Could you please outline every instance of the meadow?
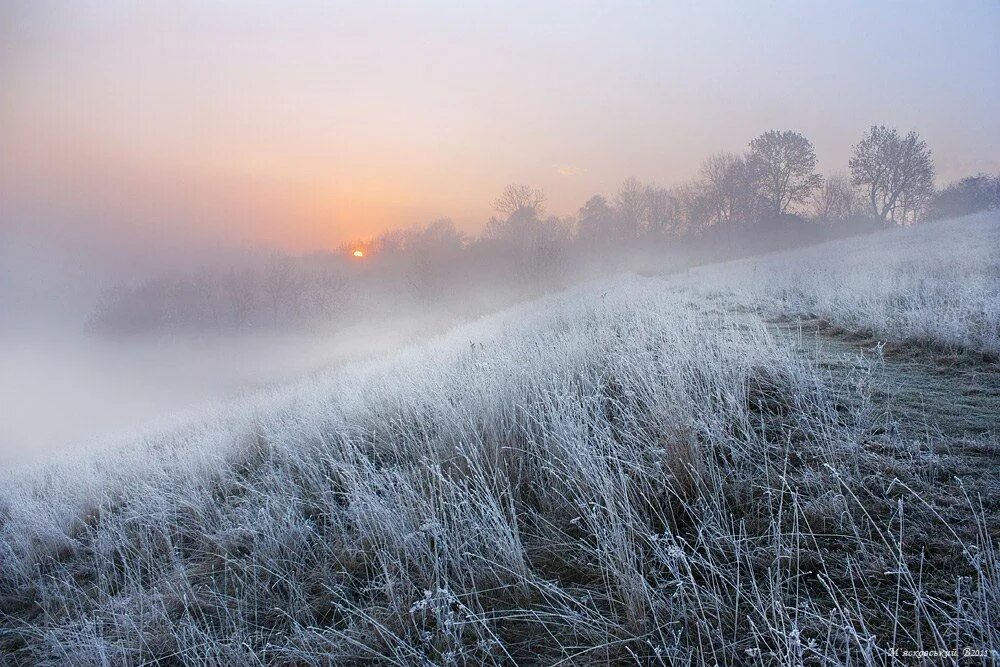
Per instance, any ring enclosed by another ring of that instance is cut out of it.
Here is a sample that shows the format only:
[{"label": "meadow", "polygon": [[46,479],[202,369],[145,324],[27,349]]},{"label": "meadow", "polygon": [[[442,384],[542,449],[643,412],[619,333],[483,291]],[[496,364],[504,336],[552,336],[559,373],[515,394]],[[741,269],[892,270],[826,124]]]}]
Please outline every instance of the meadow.
[{"label": "meadow", "polygon": [[[241,400],[185,424],[108,449],[10,470],[0,484],[0,653],[9,664],[760,664],[912,665],[904,651],[976,651],[970,662],[988,664],[1000,653],[997,411],[1000,394],[1000,218],[994,213],[896,230],[669,275],[621,275],[589,283],[487,316],[420,344]],[[904,372],[930,387],[923,400],[899,393],[896,380]],[[967,420],[945,420],[929,395],[962,405]],[[977,382],[975,394],[962,394],[967,378]]]}]

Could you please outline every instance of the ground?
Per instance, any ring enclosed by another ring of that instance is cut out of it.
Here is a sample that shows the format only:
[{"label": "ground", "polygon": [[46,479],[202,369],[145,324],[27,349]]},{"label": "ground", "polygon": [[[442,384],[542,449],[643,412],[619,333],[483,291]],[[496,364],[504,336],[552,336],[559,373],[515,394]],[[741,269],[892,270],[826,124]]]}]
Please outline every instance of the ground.
[{"label": "ground", "polygon": [[[137,441],[112,452],[11,474],[0,491],[0,642],[11,664],[244,664],[256,662],[298,664],[908,664],[903,651],[986,651],[972,662],[988,663],[1000,648],[1000,587],[997,410],[1000,398],[990,274],[957,253],[947,275],[967,275],[960,300],[908,273],[855,292],[826,294],[806,281],[741,283],[723,266],[718,284],[692,288],[689,277],[618,277],[568,290],[463,326],[429,343],[276,391],[187,428]],[[948,315],[945,327],[926,318],[932,308]]]}]

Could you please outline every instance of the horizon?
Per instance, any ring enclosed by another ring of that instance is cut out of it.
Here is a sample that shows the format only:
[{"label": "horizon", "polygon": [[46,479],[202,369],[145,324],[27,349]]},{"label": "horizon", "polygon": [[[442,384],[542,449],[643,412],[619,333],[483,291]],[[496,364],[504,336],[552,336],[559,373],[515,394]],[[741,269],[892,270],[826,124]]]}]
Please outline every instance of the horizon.
[{"label": "horizon", "polygon": [[724,0],[460,3],[456,0],[223,0],[0,0],[0,527],[0,664],[331,664],[454,665],[893,664],[932,658],[1000,661],[1000,496],[1000,0]]},{"label": "horizon", "polygon": [[[928,2],[900,15],[896,6],[759,4],[734,9],[721,4],[661,7],[548,4],[533,12],[521,5],[472,10],[449,3],[420,7],[301,4],[291,8],[258,4],[229,8],[174,4],[80,6],[58,3],[6,6],[0,76],[8,93],[0,107],[2,223],[11,236],[72,245],[76,252],[169,263],[220,248],[271,248],[297,253],[331,249],[393,229],[449,217],[465,233],[479,233],[491,214],[491,203],[507,183],[519,181],[545,190],[551,214],[572,216],[592,194],[611,194],[626,177],[671,186],[692,180],[709,154],[744,151],[751,138],[768,129],[797,129],[814,142],[822,174],[846,171],[849,151],[869,126],[877,123],[920,132],[934,153],[938,186],[977,172],[1000,172],[1000,89],[992,74],[1000,61],[991,29],[1000,18],[996,3],[967,3],[957,12],[948,3]],[[892,32],[872,29],[892,19]]]}]

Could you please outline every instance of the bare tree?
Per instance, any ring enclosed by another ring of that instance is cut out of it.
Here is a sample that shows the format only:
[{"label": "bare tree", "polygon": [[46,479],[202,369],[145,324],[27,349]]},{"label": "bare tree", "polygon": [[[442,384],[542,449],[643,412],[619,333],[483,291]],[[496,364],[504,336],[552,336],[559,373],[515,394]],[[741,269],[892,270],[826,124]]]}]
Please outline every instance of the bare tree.
[{"label": "bare tree", "polygon": [[589,199],[579,211],[578,216],[578,235],[581,239],[590,241],[608,238],[613,233],[614,219],[614,211],[603,196],[595,195]]},{"label": "bare tree", "polygon": [[646,187],[635,178],[631,177],[624,181],[615,197],[615,207],[617,222],[616,236],[620,239],[629,239],[638,237],[642,227],[646,206]]},{"label": "bare tree", "polygon": [[872,127],[855,147],[850,163],[852,182],[862,189],[873,214],[881,220],[905,224],[917,218],[933,192],[934,168],[930,151],[923,139],[913,130],[903,137],[894,129],[879,125]]},{"label": "bare tree", "polygon": [[816,171],[816,155],[812,144],[805,136],[793,131],[769,130],[750,142],[749,162],[756,168],[760,178],[760,196],[762,204],[767,212],[779,216],[789,212],[792,206],[807,203],[814,192],[822,184],[822,177]]},{"label": "bare tree", "polygon": [[715,206],[710,195],[709,188],[705,183],[693,181],[672,187],[670,191],[670,196],[676,203],[676,212],[677,218],[674,223],[675,233],[682,234],[690,234],[709,225],[714,221],[715,211]]},{"label": "bare tree", "polygon": [[494,205],[501,217],[492,217],[488,223],[482,237],[514,269],[522,280],[536,287],[558,280],[564,267],[565,255],[572,233],[572,222],[551,216],[544,219],[541,213],[545,196],[541,190],[519,185],[509,185]]},{"label": "bare tree", "polygon": [[816,217],[826,221],[845,221],[858,214],[861,208],[860,202],[848,176],[842,173],[838,173],[827,178],[817,192],[813,202],[813,212]]},{"label": "bare tree", "polygon": [[738,222],[749,222],[755,217],[759,186],[759,180],[752,163],[744,157],[730,153],[718,153],[709,157],[702,166],[702,176],[705,182],[705,195],[709,205],[713,211],[713,221],[718,224],[730,224]]},{"label": "bare tree", "polygon": [[276,327],[279,322],[279,317],[283,308],[287,311],[295,294],[295,278],[293,274],[291,261],[289,257],[274,252],[268,259],[264,275],[264,290],[268,297],[272,318],[272,322]]},{"label": "bare tree", "polygon": [[429,300],[439,295],[455,283],[454,276],[455,268],[465,247],[466,239],[451,219],[441,219],[422,227],[415,228],[404,250],[410,256],[411,285],[419,297]]},{"label": "bare tree", "polygon": [[529,230],[542,221],[545,195],[542,190],[522,185],[512,184],[507,186],[501,195],[493,204],[500,217],[494,216],[488,221],[482,238],[495,241],[506,241],[525,238],[530,235]]},{"label": "bare tree", "polygon": [[522,237],[516,247],[515,261],[522,276],[536,289],[542,289],[559,284],[566,269],[567,253],[572,233],[572,221],[551,216],[544,220],[537,220],[532,224],[522,229]]},{"label": "bare tree", "polygon": [[671,190],[657,185],[647,185],[645,191],[644,226],[647,233],[662,237],[677,235],[681,226],[680,202]]},{"label": "bare tree", "polygon": [[935,194],[929,206],[928,217],[932,219],[939,219],[962,216],[986,210],[995,210],[1000,209],[1000,175],[992,176],[985,174],[978,174],[960,180],[949,185]]},{"label": "bare tree", "polygon": [[229,301],[234,326],[241,328],[251,323],[251,318],[256,305],[256,277],[251,269],[237,270],[233,269],[226,275],[225,286]]},{"label": "bare tree", "polygon": [[544,211],[543,207],[546,197],[542,190],[519,184],[509,184],[494,203],[494,209],[502,216],[508,218],[522,211],[529,210],[533,211],[535,215],[541,216]]}]

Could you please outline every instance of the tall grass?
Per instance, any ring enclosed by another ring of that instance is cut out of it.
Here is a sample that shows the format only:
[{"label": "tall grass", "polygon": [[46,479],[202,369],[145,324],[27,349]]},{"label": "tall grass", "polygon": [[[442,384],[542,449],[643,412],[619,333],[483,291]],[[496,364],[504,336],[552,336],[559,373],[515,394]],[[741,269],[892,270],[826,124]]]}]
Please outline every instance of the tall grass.
[{"label": "tall grass", "polygon": [[847,330],[869,334],[891,342],[923,344],[951,351],[975,351],[995,357],[1000,354],[1000,212],[989,212],[957,219],[930,223],[815,246],[759,258],[746,259],[726,265],[698,268],[682,281],[703,290],[723,291],[746,306],[774,316],[792,315],[820,318]]},{"label": "tall grass", "polygon": [[890,664],[909,661],[904,651],[1000,651],[1000,563],[996,551],[996,503],[982,475],[959,480],[960,465],[935,453],[943,434],[902,438],[880,404],[881,358],[858,356],[832,368],[751,316],[731,309],[733,301],[770,315],[806,315],[892,340],[989,353],[998,351],[998,218],[992,214],[715,267],[667,282],[623,278],[583,287],[465,326],[430,344],[233,405],[202,420],[104,452],[8,473],[0,486],[0,652],[15,664],[296,663],[492,664],[605,662]]},{"label": "tall grass", "polygon": [[248,402],[216,418],[105,453],[9,474],[0,487],[0,649],[11,663],[74,664],[202,663],[573,664],[601,662],[891,664],[896,650],[1000,649],[1000,571],[993,514],[918,443],[895,441],[876,403],[879,359],[857,358],[846,374],[832,374],[758,321],[665,290],[659,282],[622,279],[576,289],[456,330],[431,344]]}]

